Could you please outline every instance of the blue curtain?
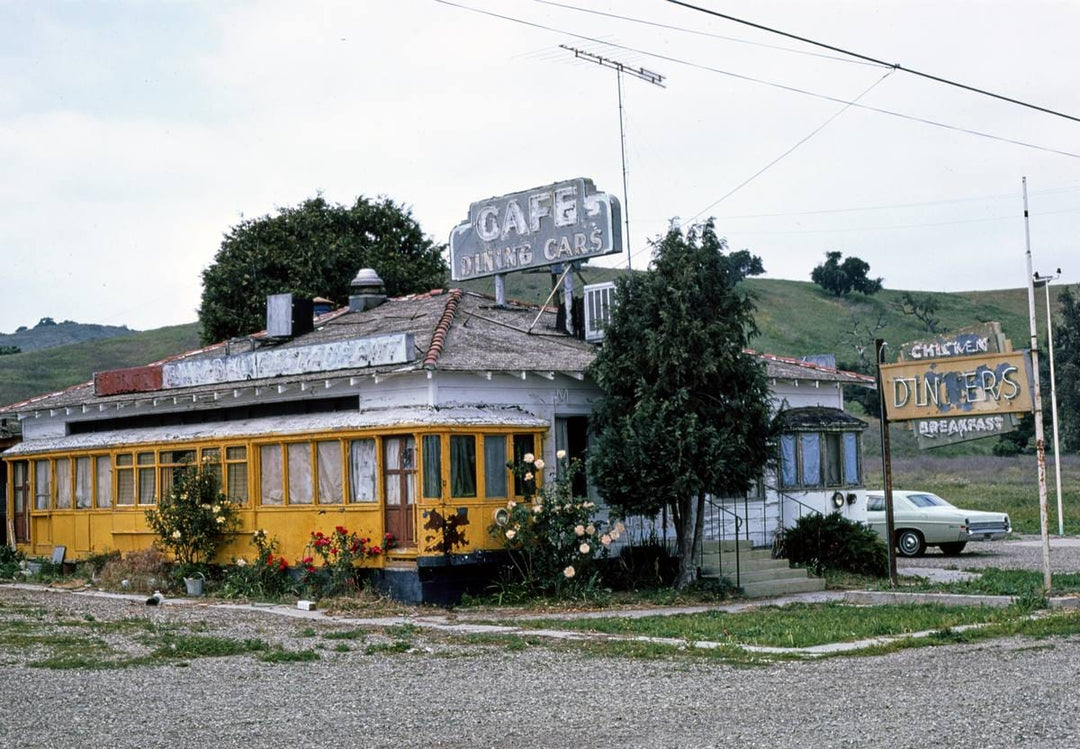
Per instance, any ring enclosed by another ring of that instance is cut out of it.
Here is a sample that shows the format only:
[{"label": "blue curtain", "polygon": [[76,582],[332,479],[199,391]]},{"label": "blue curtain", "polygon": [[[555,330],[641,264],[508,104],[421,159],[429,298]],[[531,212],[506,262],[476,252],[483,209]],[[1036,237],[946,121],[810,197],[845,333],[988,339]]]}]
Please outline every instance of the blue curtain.
[{"label": "blue curtain", "polygon": [[782,435],[780,443],[781,453],[781,485],[785,487],[795,486],[798,482],[797,477],[796,450],[796,435]]},{"label": "blue curtain", "polygon": [[802,443],[802,486],[818,486],[822,485],[821,474],[821,435],[816,433],[803,433],[801,437]]}]

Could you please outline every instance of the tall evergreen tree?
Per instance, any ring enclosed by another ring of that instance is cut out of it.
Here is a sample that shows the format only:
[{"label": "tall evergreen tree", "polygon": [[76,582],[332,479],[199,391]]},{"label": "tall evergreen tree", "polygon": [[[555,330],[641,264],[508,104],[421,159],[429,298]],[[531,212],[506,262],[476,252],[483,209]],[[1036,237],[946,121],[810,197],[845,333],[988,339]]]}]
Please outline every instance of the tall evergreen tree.
[{"label": "tall evergreen tree", "polygon": [[696,579],[696,554],[701,545],[706,495],[744,492],[757,479],[772,454],[773,432],[768,384],[761,361],[743,352],[755,330],[752,298],[739,284],[744,277],[763,273],[761,260],[745,251],[726,253],[726,241],[717,237],[711,220],[684,233],[674,229],[657,242],[653,270],[622,278],[617,283],[616,302],[602,348],[590,371],[604,395],[593,414],[594,443],[588,467],[606,501],[622,513],[654,515],[666,506],[675,525],[679,571],[675,587],[683,587]]},{"label": "tall evergreen tree", "polygon": [[1054,364],[1061,438],[1063,451],[1080,452],[1080,298],[1068,287],[1064,287],[1059,297],[1061,320],[1054,330]]}]

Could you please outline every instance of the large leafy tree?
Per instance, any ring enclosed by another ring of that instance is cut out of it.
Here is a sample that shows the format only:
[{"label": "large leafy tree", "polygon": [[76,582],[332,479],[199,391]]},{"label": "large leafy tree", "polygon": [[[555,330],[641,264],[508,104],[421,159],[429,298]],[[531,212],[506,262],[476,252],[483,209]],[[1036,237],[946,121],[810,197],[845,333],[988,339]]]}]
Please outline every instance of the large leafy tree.
[{"label": "large leafy tree", "polygon": [[310,298],[321,295],[341,304],[348,300],[350,281],[361,267],[375,268],[391,296],[440,287],[445,283],[447,267],[442,255],[443,247],[425,236],[409,210],[385,197],[373,200],[360,196],[352,206],[330,204],[319,195],[293,207],[279,208],[276,214],[244,220],[227,231],[212,264],[203,271],[203,293],[199,314],[204,344],[260,330],[265,326],[266,295],[289,292]]},{"label": "large leafy tree", "polygon": [[838,251],[826,252],[826,261],[812,269],[811,280],[825,290],[838,297],[845,296],[853,291],[869,295],[881,290],[883,281],[881,277],[874,279],[869,277],[870,264],[857,257],[849,256],[841,261],[842,253]]},{"label": "large leafy tree", "polygon": [[617,280],[616,302],[603,344],[590,373],[604,394],[593,415],[594,442],[588,466],[606,501],[621,513],[654,515],[666,506],[675,525],[679,572],[675,586],[682,587],[696,580],[696,551],[700,549],[706,495],[744,492],[760,475],[772,452],[773,430],[768,386],[761,361],[743,352],[755,329],[752,298],[738,283],[745,277],[763,272],[761,260],[745,251],[726,253],[726,243],[716,235],[712,221],[683,233],[675,228],[655,244],[654,269]]}]

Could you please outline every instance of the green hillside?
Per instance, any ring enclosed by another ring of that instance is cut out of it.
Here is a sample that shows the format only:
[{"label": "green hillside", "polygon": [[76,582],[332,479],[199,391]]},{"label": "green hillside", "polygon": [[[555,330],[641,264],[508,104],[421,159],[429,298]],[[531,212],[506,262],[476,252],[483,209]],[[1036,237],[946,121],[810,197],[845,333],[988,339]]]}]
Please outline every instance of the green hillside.
[{"label": "green hillside", "polygon": [[114,326],[78,323],[68,320],[57,323],[51,317],[44,317],[33,327],[22,326],[13,333],[7,334],[0,333],[0,349],[14,347],[22,352],[26,352],[119,336],[128,335],[134,332],[125,326]]},{"label": "green hillside", "polygon": [[[764,352],[792,356],[834,353],[841,363],[852,364],[859,360],[858,346],[872,346],[873,337],[885,338],[896,349],[901,343],[927,335],[918,321],[895,307],[902,292],[886,289],[868,298],[856,293],[846,300],[829,296],[812,283],[773,279],[749,279],[745,284],[757,296],[759,335],[751,345]],[[0,404],[8,404],[90,380],[94,371],[145,364],[199,346],[197,322],[111,338],[0,357]],[[1023,288],[998,291],[931,294],[940,304],[941,329],[949,330],[988,320],[999,321],[1017,349],[1028,346],[1027,297]],[[507,297],[530,302],[544,302],[552,287],[549,273],[516,273],[507,277]],[[612,280],[623,272],[619,269],[584,268],[578,282],[593,283]],[[461,284],[467,289],[494,295],[494,279],[488,278]],[[1041,327],[1045,308],[1040,294],[1038,309]]]},{"label": "green hillside", "polygon": [[90,380],[94,372],[110,369],[146,364],[161,358],[198,347],[198,323],[190,323],[88,342],[67,345],[0,357],[0,405],[14,403],[30,397],[58,390]]}]

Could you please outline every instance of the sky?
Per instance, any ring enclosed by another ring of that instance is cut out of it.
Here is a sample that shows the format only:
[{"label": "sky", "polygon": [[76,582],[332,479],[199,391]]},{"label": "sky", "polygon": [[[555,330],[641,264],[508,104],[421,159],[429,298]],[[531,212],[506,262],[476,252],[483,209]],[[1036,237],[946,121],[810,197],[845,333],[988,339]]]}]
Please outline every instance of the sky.
[{"label": "sky", "polygon": [[[933,291],[1015,288],[1027,283],[1021,178],[1028,179],[1034,269],[1045,274],[1062,267],[1062,283],[1080,281],[1080,122],[1012,104],[657,0],[401,0],[205,2],[0,0],[0,255],[4,277],[0,333],[35,324],[41,317],[146,329],[196,320],[203,269],[210,265],[228,227],[319,194],[339,204],[384,195],[409,208],[427,235],[443,244],[474,201],[580,176],[623,199],[617,82],[614,71],[574,57],[562,44],[664,75],[663,87],[623,76],[631,263],[636,270],[648,265],[650,244],[677,216],[684,226],[711,216],[732,249],[748,249],[762,258],[768,278],[805,280],[830,249],[864,258],[888,288]],[[1028,0],[1020,13],[1015,0],[851,1],[696,0],[696,5],[1080,118],[1079,46],[1080,3]],[[625,252],[598,264],[626,264]]]}]

